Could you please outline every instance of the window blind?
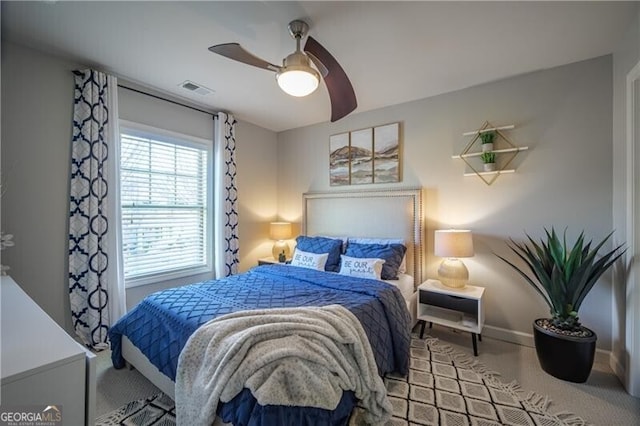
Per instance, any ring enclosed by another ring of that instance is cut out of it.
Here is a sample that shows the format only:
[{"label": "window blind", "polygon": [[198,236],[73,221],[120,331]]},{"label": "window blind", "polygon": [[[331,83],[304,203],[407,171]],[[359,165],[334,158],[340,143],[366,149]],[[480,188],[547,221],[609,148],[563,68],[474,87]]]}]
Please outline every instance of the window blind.
[{"label": "window blind", "polygon": [[161,280],[163,275],[205,267],[209,267],[208,214],[208,148],[176,143],[136,135],[131,132],[122,132],[121,137],[121,185],[122,243],[125,281],[154,276]]}]

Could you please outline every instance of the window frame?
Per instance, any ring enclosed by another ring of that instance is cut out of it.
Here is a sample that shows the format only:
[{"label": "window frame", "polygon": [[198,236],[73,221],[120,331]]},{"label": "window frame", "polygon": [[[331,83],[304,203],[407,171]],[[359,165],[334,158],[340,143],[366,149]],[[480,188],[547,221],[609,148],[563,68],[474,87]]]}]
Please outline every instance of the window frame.
[{"label": "window frame", "polygon": [[[158,273],[149,274],[133,278],[125,279],[125,288],[129,288],[158,283],[180,278],[213,272],[213,258],[214,248],[213,227],[214,223],[213,218],[214,203],[213,190],[213,141],[185,134],[126,120],[119,119],[119,143],[118,147],[120,152],[122,145],[122,135],[124,134],[191,148],[206,150],[207,154],[206,180],[207,188],[206,226],[207,230],[205,237],[205,253],[206,265]],[[121,172],[122,160],[119,155],[118,179],[121,180]],[[119,202],[120,211],[122,212],[122,191],[120,187]],[[124,253],[121,241],[120,249],[123,259],[123,269],[124,267]],[[122,233],[122,214],[118,225]]]}]

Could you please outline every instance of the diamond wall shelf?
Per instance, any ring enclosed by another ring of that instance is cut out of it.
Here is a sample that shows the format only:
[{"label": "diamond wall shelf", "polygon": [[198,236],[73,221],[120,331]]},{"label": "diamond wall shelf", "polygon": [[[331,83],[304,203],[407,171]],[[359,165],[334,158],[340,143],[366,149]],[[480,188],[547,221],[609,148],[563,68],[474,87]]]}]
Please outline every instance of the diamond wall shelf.
[{"label": "diamond wall shelf", "polygon": [[[453,155],[452,158],[457,159],[462,159],[473,172],[468,173],[464,173],[464,176],[477,176],[483,180],[487,185],[491,185],[497,178],[500,174],[514,173],[515,169],[509,167],[513,160],[520,151],[528,150],[528,146],[520,147],[516,145],[506,136],[504,132],[515,128],[515,125],[510,125],[498,127],[494,126],[486,120],[479,129],[474,131],[464,133],[463,136],[473,136],[472,140],[468,144],[459,155]],[[483,171],[483,163],[479,161],[483,151],[476,151],[482,148],[481,134],[492,131],[496,133],[493,145],[496,149],[490,150],[500,158],[500,168],[493,171]]]}]

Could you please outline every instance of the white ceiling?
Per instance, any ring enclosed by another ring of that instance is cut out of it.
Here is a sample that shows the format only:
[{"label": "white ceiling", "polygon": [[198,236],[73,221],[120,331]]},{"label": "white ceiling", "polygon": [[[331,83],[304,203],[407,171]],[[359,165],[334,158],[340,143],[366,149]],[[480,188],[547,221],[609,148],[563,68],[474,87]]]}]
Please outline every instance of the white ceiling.
[{"label": "white ceiling", "polygon": [[[286,30],[290,20],[302,18],[311,25],[310,32],[341,64],[352,81],[359,105],[355,113],[423,98],[515,75],[578,61],[611,53],[637,10],[638,2],[276,2],[269,1],[251,2],[3,2],[1,6],[2,38],[110,72],[128,80],[184,98],[209,109],[230,111],[238,118],[275,131],[280,131],[330,120],[330,106],[325,86],[305,98],[293,98],[278,89],[274,73],[238,63],[207,51],[210,45],[236,41],[257,56],[277,64],[296,47]],[[187,92],[178,85],[186,80],[191,80],[216,91],[205,97]]]}]

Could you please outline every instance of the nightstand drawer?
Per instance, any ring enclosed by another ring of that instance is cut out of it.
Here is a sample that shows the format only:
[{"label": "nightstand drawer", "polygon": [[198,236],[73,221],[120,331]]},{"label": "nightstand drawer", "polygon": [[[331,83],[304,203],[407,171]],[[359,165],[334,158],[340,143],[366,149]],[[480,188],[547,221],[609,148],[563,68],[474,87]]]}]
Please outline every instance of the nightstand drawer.
[{"label": "nightstand drawer", "polygon": [[478,302],[475,300],[462,297],[438,293],[423,291],[419,291],[419,303],[449,309],[471,314],[476,317],[478,313]]}]

